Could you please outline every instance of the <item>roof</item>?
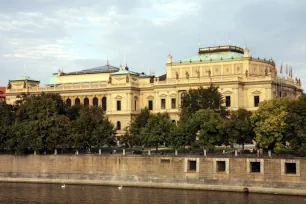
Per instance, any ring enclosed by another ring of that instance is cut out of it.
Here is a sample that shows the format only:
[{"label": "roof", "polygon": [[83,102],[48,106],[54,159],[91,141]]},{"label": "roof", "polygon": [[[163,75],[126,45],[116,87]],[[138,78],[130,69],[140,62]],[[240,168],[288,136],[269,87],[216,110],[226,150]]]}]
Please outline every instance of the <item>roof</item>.
[{"label": "roof", "polygon": [[163,75],[162,75],[158,77],[159,79],[159,81],[165,81],[167,77],[167,75],[165,74]]},{"label": "roof", "polygon": [[242,59],[244,56],[243,49],[235,46],[220,46],[216,47],[200,48],[199,47],[199,51],[197,55],[194,55],[190,57],[185,58],[181,60],[173,62],[174,63],[182,63],[199,62],[212,61],[229,60]]},{"label": "roof", "polygon": [[137,75],[138,77],[139,73],[138,73],[124,69],[122,69],[117,72],[111,74],[114,75],[127,75],[125,74]]},{"label": "roof", "polygon": [[117,72],[111,74],[114,75],[127,75],[127,74],[139,76],[140,74],[136,72],[130,71],[128,67],[127,66],[126,64],[124,68],[120,68]]},{"label": "roof", "polygon": [[24,73],[24,75],[16,79],[10,80],[11,81],[25,81],[25,80],[29,81],[40,82],[37,80],[35,80],[28,76],[27,77]]},{"label": "roof", "polygon": [[[79,71],[70,72],[66,73],[61,73],[61,75],[73,75],[86,74],[103,73],[113,73],[119,71],[119,68],[117,67],[112,66],[108,64],[106,65],[93,68],[86,69]],[[52,74],[55,75],[57,75],[57,73]]]}]

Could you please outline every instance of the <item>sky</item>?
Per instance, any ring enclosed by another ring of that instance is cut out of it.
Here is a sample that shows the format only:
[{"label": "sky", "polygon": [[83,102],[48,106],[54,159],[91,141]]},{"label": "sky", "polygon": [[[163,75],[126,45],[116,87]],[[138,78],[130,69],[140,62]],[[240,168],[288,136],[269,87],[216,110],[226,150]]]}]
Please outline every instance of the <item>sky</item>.
[{"label": "sky", "polygon": [[110,65],[117,66],[126,62],[130,70],[147,73],[154,72],[157,76],[165,73],[165,66],[167,57],[170,53],[175,61],[197,54],[199,41],[202,47],[229,44],[248,47],[252,56],[269,59],[275,59],[278,71],[282,62],[283,67],[287,64],[293,67],[293,76],[301,78],[304,87],[306,87],[306,56],[306,0],[300,0],[170,0],[114,0],[110,1],[100,0],[0,0],[0,85],[7,85],[9,79],[16,79],[25,74],[36,80],[40,80],[42,85],[48,82],[48,78],[59,69],[68,72],[105,65],[108,58]]}]

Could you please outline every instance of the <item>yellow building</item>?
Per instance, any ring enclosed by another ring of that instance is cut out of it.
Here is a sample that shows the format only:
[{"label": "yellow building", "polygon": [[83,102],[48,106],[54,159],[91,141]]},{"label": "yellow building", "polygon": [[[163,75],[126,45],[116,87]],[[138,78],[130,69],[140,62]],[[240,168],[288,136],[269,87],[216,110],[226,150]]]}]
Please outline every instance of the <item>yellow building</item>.
[{"label": "yellow building", "polygon": [[15,80],[10,80],[7,92],[7,103],[12,104],[16,101],[18,95],[25,93],[36,94],[42,92],[46,92],[59,93],[67,104],[72,105],[78,104],[102,106],[110,120],[118,127],[118,135],[123,134],[123,130],[140,111],[143,108],[148,107],[153,113],[162,112],[168,112],[173,121],[179,120],[179,109],[181,101],[181,94],[190,89],[195,89],[201,86],[207,87],[212,83],[217,86],[224,97],[226,106],[230,109],[234,110],[240,108],[245,108],[249,110],[255,110],[259,102],[264,100],[268,100],[278,96],[296,98],[302,94],[302,92],[300,80],[289,77],[278,77],[274,61],[265,59],[253,58],[249,55],[249,50],[234,46],[219,46],[217,47],[199,48],[198,54],[178,61],[173,61],[170,55],[167,57],[166,74],[158,77],[130,71],[127,66],[117,68],[108,64],[100,67],[67,73],[59,71],[52,75],[48,84],[43,87],[39,87],[39,81],[33,80],[25,76],[23,78]]}]

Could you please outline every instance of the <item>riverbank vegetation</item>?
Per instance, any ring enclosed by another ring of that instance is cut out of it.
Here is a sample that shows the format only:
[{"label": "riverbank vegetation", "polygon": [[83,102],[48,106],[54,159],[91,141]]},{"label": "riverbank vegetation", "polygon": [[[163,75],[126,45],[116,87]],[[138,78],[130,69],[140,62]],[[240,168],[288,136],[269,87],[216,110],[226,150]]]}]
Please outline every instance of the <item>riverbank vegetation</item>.
[{"label": "riverbank vegetation", "polygon": [[119,142],[122,147],[129,148],[156,148],[156,153],[161,146],[170,148],[174,150],[185,151],[185,147],[192,149],[214,149],[214,147],[223,145],[233,147],[235,143],[242,145],[256,142],[258,148],[280,152],[286,150],[306,154],[306,95],[301,96],[298,100],[290,100],[286,98],[276,98],[272,100],[260,102],[258,110],[252,112],[242,109],[230,111],[224,106],[223,97],[215,86],[188,91],[182,97],[180,121],[173,121],[167,112],[154,114],[146,108],[142,109],[140,113],[125,130],[125,136],[116,137],[116,128],[109,120],[100,106],[67,106],[59,95],[43,93],[39,95],[23,95],[14,107],[0,102],[0,151],[22,154],[34,151],[39,154],[56,149],[72,148],[76,151],[93,148],[97,149],[114,146]]}]

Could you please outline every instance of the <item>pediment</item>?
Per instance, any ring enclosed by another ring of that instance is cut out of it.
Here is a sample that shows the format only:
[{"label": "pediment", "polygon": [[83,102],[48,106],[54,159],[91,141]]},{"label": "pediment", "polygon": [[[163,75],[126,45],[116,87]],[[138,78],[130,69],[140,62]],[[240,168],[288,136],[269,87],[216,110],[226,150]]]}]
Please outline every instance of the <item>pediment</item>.
[{"label": "pediment", "polygon": [[161,94],[160,97],[167,97],[167,95],[165,94]]},{"label": "pediment", "polygon": [[118,95],[114,98],[117,99],[122,99],[122,96]]},{"label": "pediment", "polygon": [[255,95],[256,93],[257,95],[260,94],[261,94],[261,92],[257,90],[255,91],[254,91],[251,93]]},{"label": "pediment", "polygon": [[154,97],[150,95],[150,96],[147,97],[147,99],[152,99],[150,100],[154,99]]},{"label": "pediment", "polygon": [[223,95],[230,95],[234,92],[232,92],[228,90],[224,92],[223,91]]},{"label": "pediment", "polygon": [[176,96],[176,94],[174,93],[170,95],[170,97],[175,98]]}]

